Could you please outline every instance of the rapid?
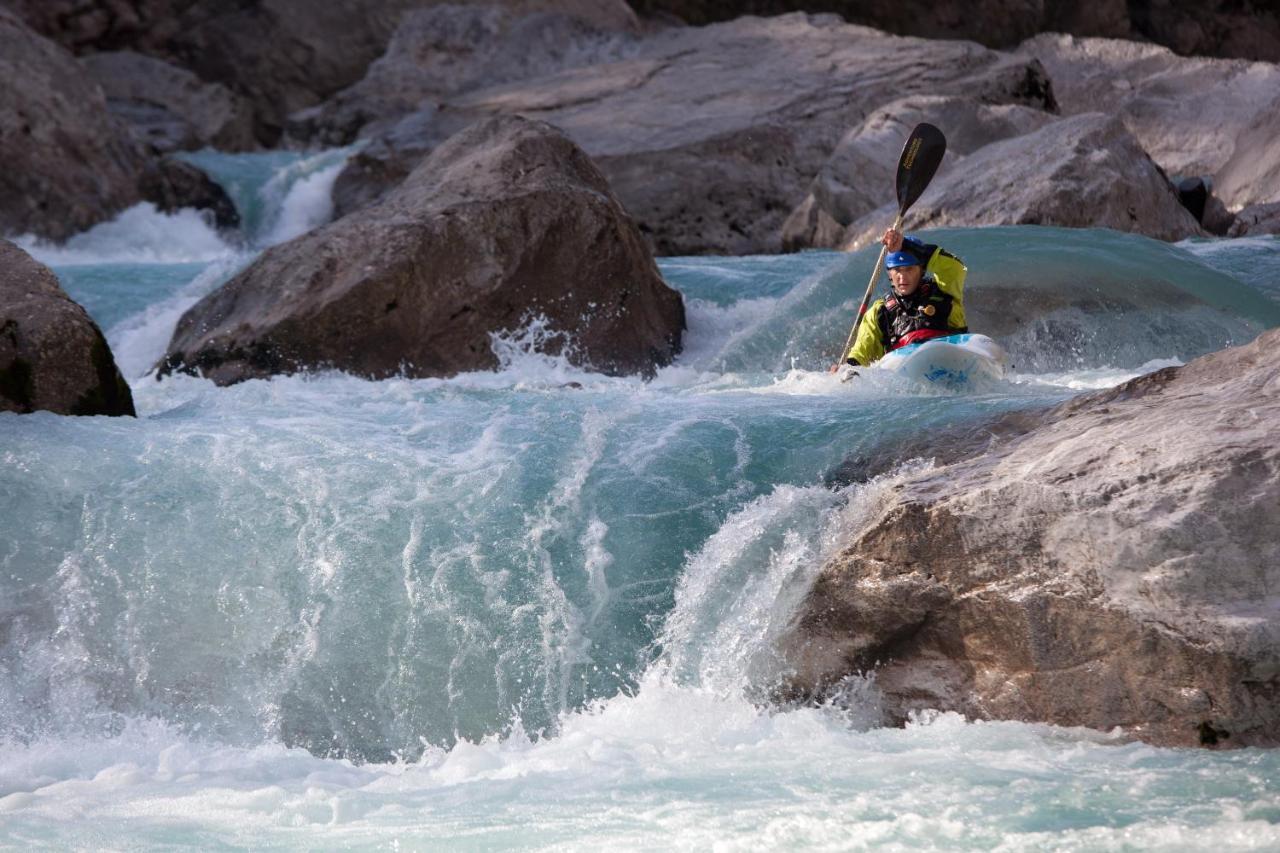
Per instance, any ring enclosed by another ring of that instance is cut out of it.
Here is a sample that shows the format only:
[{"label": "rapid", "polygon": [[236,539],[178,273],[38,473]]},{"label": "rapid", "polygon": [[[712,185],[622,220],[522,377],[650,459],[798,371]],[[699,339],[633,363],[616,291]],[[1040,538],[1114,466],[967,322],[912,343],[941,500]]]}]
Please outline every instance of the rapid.
[{"label": "rapid", "polygon": [[846,385],[825,372],[859,302],[875,252],[659,260],[663,276],[685,296],[689,327],[682,356],[651,381],[601,376],[539,351],[550,330],[536,319],[493,340],[501,369],[441,379],[367,381],[336,373],[250,381],[224,389],[192,376],[151,376],[181,313],[263,251],[329,219],[329,190],[347,151],[308,155],[193,155],[234,197],[245,224],[243,237],[220,234],[190,210],[167,216],[143,204],[59,247],[20,241],[100,323],[134,392],[138,419],[0,414],[0,847],[339,849],[916,849],[1274,849],[1280,845],[1280,754],[1256,749],[1222,752],[1158,749],[1100,732],[922,714],[903,729],[881,726],[873,677],[850,677],[817,706],[787,707],[770,699],[785,670],[772,645],[827,556],[874,510],[897,473],[855,484],[832,475],[847,458],[887,457],[904,472],[932,462],[892,458],[894,440],[1016,409],[1047,405],[1252,338],[1280,321],[1280,238],[1164,243],[1114,232],[1027,227],[929,231],[929,236],[966,260],[971,324],[1007,345],[1015,368],[1009,380],[966,397],[929,392],[870,370]]}]

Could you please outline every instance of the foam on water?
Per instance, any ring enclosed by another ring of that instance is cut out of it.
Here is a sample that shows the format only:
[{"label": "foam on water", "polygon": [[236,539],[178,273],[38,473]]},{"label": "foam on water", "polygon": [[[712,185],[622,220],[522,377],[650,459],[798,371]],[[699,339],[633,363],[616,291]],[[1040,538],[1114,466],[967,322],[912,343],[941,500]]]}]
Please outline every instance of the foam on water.
[{"label": "foam on water", "polygon": [[138,380],[149,374],[164,354],[178,321],[184,313],[204,296],[213,291],[249,262],[248,255],[229,255],[208,265],[187,283],[168,296],[150,304],[141,311],[118,322],[105,331],[121,373],[130,381]]},{"label": "foam on water", "polygon": [[234,249],[222,238],[207,216],[189,207],[169,214],[159,212],[153,204],[144,202],[127,209],[112,220],[98,225],[58,246],[30,236],[17,237],[13,240],[39,261],[52,267],[116,264],[172,264],[219,261],[234,253]]},{"label": "foam on water", "polygon": [[1280,843],[1280,790],[1274,753],[1218,753],[1160,750],[1091,732],[1018,724],[971,724],[951,714],[924,717],[903,729],[858,729],[835,707],[772,712],[705,689],[677,686],[654,676],[633,695],[622,695],[566,716],[555,739],[532,740],[520,733],[425,752],[417,761],[358,765],[272,745],[240,749],[201,742],[158,724],[138,722],[116,736],[0,746],[0,806],[6,837],[18,843],[60,847],[251,846],[255,849],[343,848],[745,850],[787,847],[814,849],[1181,849],[1268,850]]},{"label": "foam on water", "polygon": [[332,155],[327,154],[304,160],[273,178],[263,189],[263,194],[272,200],[278,198],[278,212],[272,225],[262,239],[262,245],[271,246],[287,241],[328,222],[333,212],[331,193],[334,183],[345,165],[345,159],[331,164]]}]

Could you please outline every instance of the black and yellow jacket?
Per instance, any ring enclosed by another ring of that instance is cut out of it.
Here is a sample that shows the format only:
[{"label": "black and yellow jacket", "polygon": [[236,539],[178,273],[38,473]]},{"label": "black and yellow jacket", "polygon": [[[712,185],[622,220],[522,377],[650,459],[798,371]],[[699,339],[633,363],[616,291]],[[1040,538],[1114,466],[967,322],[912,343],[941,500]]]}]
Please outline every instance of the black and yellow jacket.
[{"label": "black and yellow jacket", "polygon": [[905,238],[902,249],[927,260],[920,286],[911,296],[903,298],[893,294],[876,300],[862,318],[854,344],[846,355],[846,360],[865,366],[875,362],[894,346],[905,330],[932,328],[958,334],[967,330],[963,301],[963,290],[967,269],[959,258],[936,245],[923,243],[913,238]]}]

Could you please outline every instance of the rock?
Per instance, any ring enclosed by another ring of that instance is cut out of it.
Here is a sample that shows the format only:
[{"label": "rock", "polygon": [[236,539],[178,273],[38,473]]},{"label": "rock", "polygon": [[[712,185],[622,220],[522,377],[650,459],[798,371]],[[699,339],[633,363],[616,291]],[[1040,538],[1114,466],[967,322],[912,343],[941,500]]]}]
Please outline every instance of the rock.
[{"label": "rock", "polygon": [[1243,4],[1229,0],[1139,0],[1128,4],[1134,37],[1142,37],[1168,47],[1180,54],[1243,58],[1271,62],[1280,62],[1280,15],[1275,7],[1267,8],[1261,3]]},{"label": "rock", "polygon": [[[1044,108],[1053,96],[1037,63],[1009,58],[969,43],[901,39],[825,16],[791,15],[770,19],[748,18],[704,28],[670,28],[641,41],[632,58],[484,89],[446,102],[436,114],[455,122],[496,114],[520,114],[559,126],[595,160],[659,254],[772,252],[780,249],[783,219],[804,199],[809,184],[845,132],[885,100],[885,80],[895,80],[898,95],[964,93],[987,103],[1017,103]],[[364,168],[392,186],[398,169],[392,157],[375,168],[366,162]],[[376,197],[385,186],[362,191],[362,197]]]},{"label": "rock", "polygon": [[11,242],[0,240],[0,411],[24,413],[45,410],[71,415],[135,415],[130,388],[119,372],[103,334],[84,309],[66,295],[52,272]]},{"label": "rock", "polygon": [[1280,200],[1280,149],[1274,143],[1280,106],[1280,67],[1268,63],[1237,60],[1187,59],[1158,46],[1122,41],[1043,34],[1021,45],[1015,53],[1042,61],[1053,83],[1055,96],[1064,115],[1100,111],[1119,116],[1144,149],[1170,175],[1213,175],[1216,195],[1231,209],[1251,202]]},{"label": "rock", "polygon": [[397,187],[411,171],[439,145],[471,123],[470,119],[450,113],[440,113],[434,106],[429,105],[404,117],[352,154],[336,179],[331,193],[336,217],[342,217],[376,202]]},{"label": "rock", "polygon": [[1280,234],[1280,201],[1267,204],[1253,205],[1240,211],[1226,236],[1231,237],[1266,234]]},{"label": "rock", "polygon": [[975,458],[907,477],[897,484],[881,512],[862,529],[849,531],[846,546],[823,567],[782,646],[796,670],[794,690],[814,694],[849,673],[874,670],[890,718],[925,708],[952,710],[977,718],[1022,720],[1101,729],[1118,728],[1158,745],[1277,746],[1280,738],[1280,512],[1280,450],[1272,432],[1280,413],[1279,330],[1271,330],[1247,346],[1226,350],[1071,401],[1045,414],[1039,425]]},{"label": "rock", "polygon": [[1272,109],[1260,109],[1254,120],[1236,139],[1231,156],[1215,175],[1214,193],[1235,208],[1280,201],[1280,96],[1272,104]]},{"label": "rock", "polygon": [[[908,214],[911,228],[1027,224],[1111,228],[1171,241],[1204,234],[1192,215],[1180,204],[1176,190],[1117,119],[1095,112],[1057,121],[1033,133],[989,145],[963,160],[963,167],[937,177]],[[896,201],[856,221],[846,231],[844,245],[853,249],[874,241],[896,215]]]},{"label": "rock", "polygon": [[290,120],[290,136],[333,145],[349,144],[371,122],[375,132],[419,109],[468,90],[519,79],[529,79],[565,68],[585,65],[618,57],[638,30],[637,20],[623,0],[600,2],[516,2],[464,5],[447,4],[409,11],[404,15],[384,55],[371,65],[362,80],[315,108],[304,111]]},{"label": "rock", "polygon": [[570,360],[610,373],[651,373],[678,353],[684,320],[681,296],[664,284],[635,227],[610,192],[605,179],[585,155],[558,131],[541,123],[510,116],[475,125],[442,145],[382,202],[263,253],[250,267],[192,308],[179,323],[160,370],[200,371],[220,384],[309,369],[336,368],[363,376],[440,376],[497,366],[490,336],[503,330],[517,330],[540,314],[549,328],[545,350],[565,349]]},{"label": "rock", "polygon": [[288,114],[313,106],[360,79],[371,62],[381,55],[404,10],[425,4],[420,0],[353,0],[341,3],[314,3],[307,0],[264,0],[247,4],[197,4],[183,15],[183,27],[164,45],[167,55],[205,80],[223,84],[253,103],[256,140],[270,147],[280,140]]},{"label": "rock", "polygon": [[666,13],[697,26],[732,19],[748,12],[760,15],[777,15],[795,11],[830,12],[841,15],[845,20],[898,34],[936,39],[967,39],[993,47],[1007,47],[1044,30],[1122,37],[1129,35],[1128,11],[1124,0],[1103,0],[1097,3],[1080,4],[1059,0],[942,0],[938,2],[904,2],[897,0],[824,0],[804,2],[797,0],[757,0],[748,4],[725,0],[632,0],[632,5],[643,14]]},{"label": "rock", "polygon": [[1048,112],[1016,104],[989,104],[964,96],[918,95],[892,102],[877,110],[846,134],[811,183],[810,194],[784,223],[782,237],[784,252],[811,247],[832,248],[838,246],[844,228],[894,197],[897,163],[904,143],[912,128],[920,122],[929,122],[946,129],[947,153],[938,175],[944,174],[967,155],[990,143],[1034,131],[1055,120]]},{"label": "rock", "polygon": [[207,211],[216,227],[222,230],[239,229],[240,218],[234,203],[223,188],[200,169],[183,161],[167,157],[151,162],[140,179],[139,187],[144,199],[153,203],[161,212],[170,213],[185,207]]},{"label": "rock", "polygon": [[126,51],[94,53],[79,60],[103,90],[111,112],[131,126],[140,140],[160,152],[211,147],[227,151],[241,151],[254,149],[251,107],[244,100],[221,85],[205,83],[188,71],[161,60]]},{"label": "rock", "polygon": [[1074,0],[944,0],[937,2],[878,0],[759,0],[746,4],[725,0],[630,0],[641,14],[671,16],[698,25],[731,19],[743,14],[775,15],[798,10],[838,13],[850,22],[868,25],[901,35],[972,40],[991,47],[1007,47],[1039,32],[1138,39],[1164,45],[1180,53],[1280,62],[1280,14],[1261,3],[1242,4],[1231,0],[1105,0],[1095,3],[1079,3]]},{"label": "rock", "polygon": [[89,52],[129,49],[145,52],[161,52],[168,40],[181,30],[183,14],[199,4],[201,0],[6,0],[6,4],[36,31],[78,55]]},{"label": "rock", "polygon": [[5,163],[0,173],[0,234],[28,233],[58,241],[107,218],[140,200],[137,179],[143,160],[124,127],[109,114],[102,93],[67,51],[34,33],[9,12],[0,7],[0,159]]}]

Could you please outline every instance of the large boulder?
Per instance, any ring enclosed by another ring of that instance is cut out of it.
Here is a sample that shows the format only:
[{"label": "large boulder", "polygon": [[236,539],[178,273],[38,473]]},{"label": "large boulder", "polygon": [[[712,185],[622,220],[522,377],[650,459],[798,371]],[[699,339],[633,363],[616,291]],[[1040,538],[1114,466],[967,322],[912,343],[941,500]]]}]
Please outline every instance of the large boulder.
[{"label": "large boulder", "polygon": [[[913,228],[1029,224],[1105,228],[1142,234],[1166,241],[1205,235],[1192,214],[1181,204],[1176,190],[1117,118],[1093,112],[1060,120],[1032,133],[988,145],[965,159],[962,166],[936,178],[912,209],[908,219]],[[896,201],[860,219],[847,228],[843,242],[847,248],[857,248],[874,241],[896,214]]]},{"label": "large boulder", "polygon": [[0,234],[29,233],[60,241],[109,217],[140,200],[137,182],[144,160],[125,127],[109,114],[102,92],[67,51],[33,32],[11,13],[0,6],[0,162]]},{"label": "large boulder", "polygon": [[872,522],[848,533],[846,546],[823,567],[782,646],[795,668],[795,690],[815,694],[849,673],[873,671],[888,715],[896,720],[924,707],[955,711],[977,718],[1035,721],[1124,731],[1155,744],[1280,745],[1280,512],[1280,446],[1274,441],[1274,424],[1280,421],[1280,369],[1274,357],[1280,330],[1272,330],[1245,347],[1230,349],[1071,401],[979,456],[902,478]]},{"label": "large boulder", "polygon": [[916,123],[929,122],[946,130],[947,152],[938,174],[945,174],[966,156],[992,142],[1029,133],[1057,119],[1045,110],[1014,104],[988,104],[967,96],[918,95],[894,101],[873,112],[844,136],[812,182],[809,195],[784,223],[782,237],[783,249],[789,251],[810,247],[833,248],[839,244],[843,229],[892,198],[898,160],[905,140]]},{"label": "large boulder", "polygon": [[1280,147],[1275,146],[1276,115],[1280,113],[1280,66],[1264,62],[1184,58],[1156,45],[1114,40],[1043,34],[1022,44],[1015,53],[1041,61],[1049,73],[1061,111],[1066,115],[1099,111],[1119,116],[1144,149],[1170,176],[1214,176],[1216,194],[1232,210],[1249,203],[1280,200]]},{"label": "large boulder", "polygon": [[428,104],[435,104],[463,92],[513,80],[534,78],[566,67],[583,66],[615,57],[626,49],[639,24],[624,0],[554,3],[510,0],[504,3],[447,4],[406,11],[384,54],[371,65],[362,79],[319,106],[302,112],[290,119],[289,135],[330,144],[349,144],[360,131],[368,136]]},{"label": "large boulder", "polygon": [[[483,89],[448,101],[434,115],[452,123],[497,114],[521,114],[559,126],[594,159],[660,254],[777,252],[783,220],[803,200],[809,184],[845,132],[886,99],[886,80],[895,81],[893,95],[965,93],[986,103],[1018,103],[1043,108],[1052,102],[1048,82],[1037,62],[1011,58],[970,43],[904,39],[825,16],[789,15],[771,19],[747,18],[703,28],[668,28],[641,41],[630,58]],[[365,199],[386,191],[412,164],[385,144],[386,158],[360,167],[383,185],[349,193]]]},{"label": "large boulder", "polygon": [[79,60],[104,92],[111,112],[131,126],[140,141],[159,151],[191,150],[209,147],[230,151],[250,150],[256,146],[253,133],[251,108],[246,101],[220,84],[204,82],[190,72],[162,60],[127,51],[93,53]]},{"label": "large boulder", "polygon": [[315,368],[336,368],[367,377],[440,376],[497,366],[491,335],[518,329],[541,316],[551,330],[547,348],[563,348],[571,360],[610,373],[651,373],[677,354],[684,322],[682,298],[663,282],[639,232],[610,192],[607,182],[585,154],[554,128],[514,116],[476,124],[441,146],[385,201],[263,253],[250,267],[188,311],[179,322],[161,370],[200,371],[220,384]]},{"label": "large boulder", "polygon": [[120,374],[104,335],[82,307],[68,297],[52,272],[11,242],[0,240],[0,411],[28,413],[41,409],[69,415],[135,415],[130,388]]}]

